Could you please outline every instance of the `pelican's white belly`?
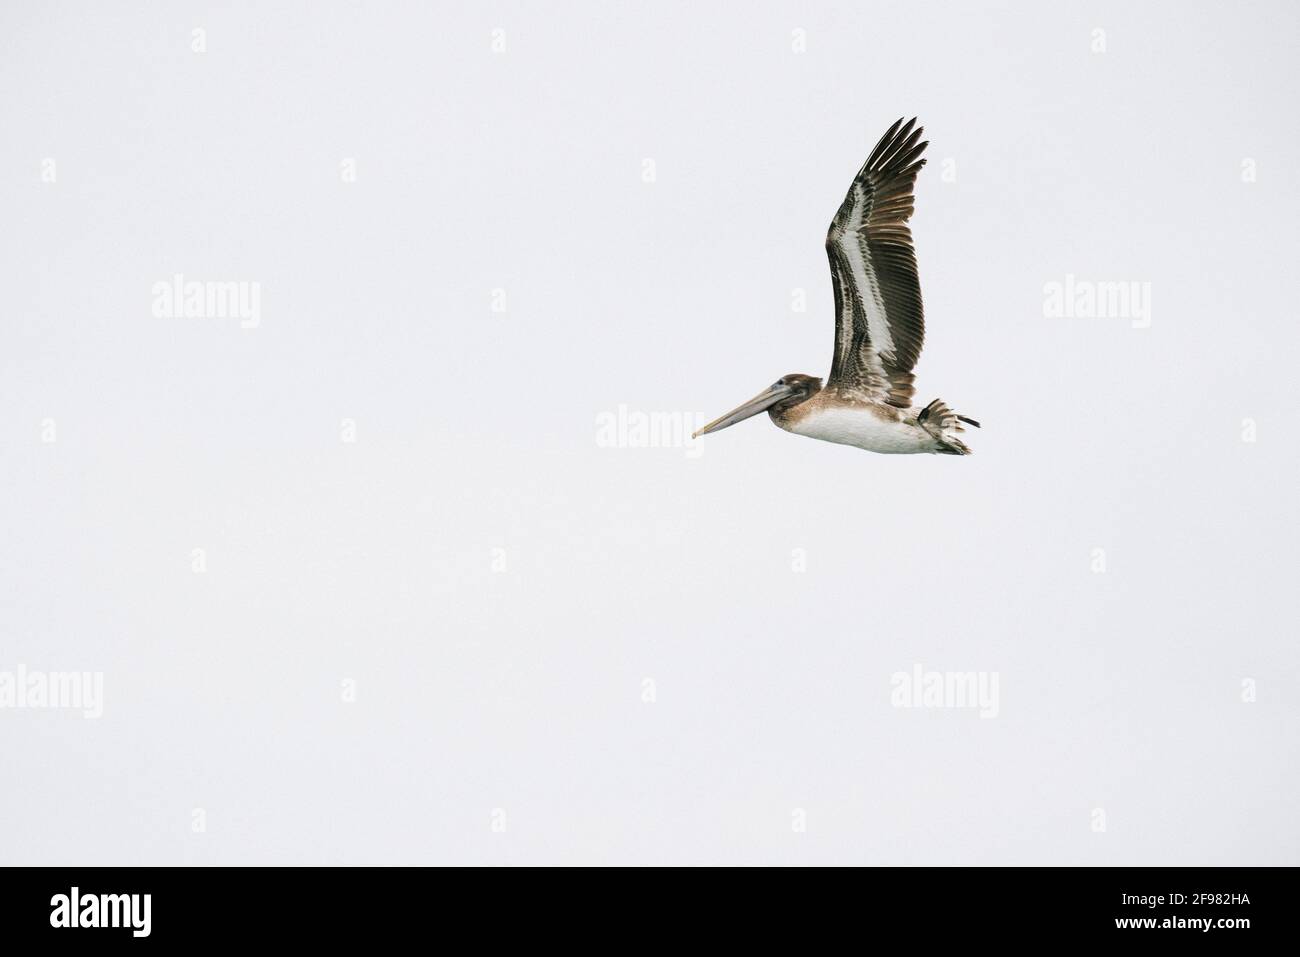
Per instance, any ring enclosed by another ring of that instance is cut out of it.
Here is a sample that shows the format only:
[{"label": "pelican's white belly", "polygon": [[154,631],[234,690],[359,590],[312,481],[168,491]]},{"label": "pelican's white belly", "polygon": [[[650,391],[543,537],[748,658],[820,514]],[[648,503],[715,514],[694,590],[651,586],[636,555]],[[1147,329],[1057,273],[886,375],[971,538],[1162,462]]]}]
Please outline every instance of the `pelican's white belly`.
[{"label": "pelican's white belly", "polygon": [[920,428],[897,421],[884,421],[868,409],[846,408],[818,408],[790,425],[788,430],[796,434],[825,441],[848,445],[879,453],[894,454],[911,454],[933,452],[938,448],[932,436]]}]

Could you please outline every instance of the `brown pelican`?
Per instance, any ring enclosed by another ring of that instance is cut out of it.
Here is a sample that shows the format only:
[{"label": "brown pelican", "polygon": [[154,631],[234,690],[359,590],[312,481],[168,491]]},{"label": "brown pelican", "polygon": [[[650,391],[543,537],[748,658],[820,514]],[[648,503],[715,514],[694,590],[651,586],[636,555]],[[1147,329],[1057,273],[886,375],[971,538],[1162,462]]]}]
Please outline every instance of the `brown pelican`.
[{"label": "brown pelican", "polygon": [[928,142],[918,142],[924,130],[900,118],[882,137],[858,173],[829,228],[826,241],[836,305],[835,346],[831,372],[824,388],[820,378],[798,373],[786,375],[751,400],[701,428],[694,436],[718,431],[766,410],[780,428],[801,435],[882,453],[919,453],[970,454],[970,450],[958,437],[964,423],[977,427],[980,423],[952,412],[939,398],[920,408],[912,406],[914,368],[922,347],[924,332],[923,307],[911,233],[907,223],[914,210],[913,184],[925,160],[920,158]]}]

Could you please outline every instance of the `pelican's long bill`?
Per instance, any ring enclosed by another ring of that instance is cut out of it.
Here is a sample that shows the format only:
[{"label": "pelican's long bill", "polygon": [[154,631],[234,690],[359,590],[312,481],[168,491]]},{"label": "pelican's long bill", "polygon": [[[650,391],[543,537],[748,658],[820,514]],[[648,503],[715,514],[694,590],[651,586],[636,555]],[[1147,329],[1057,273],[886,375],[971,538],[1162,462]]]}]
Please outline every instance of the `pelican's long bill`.
[{"label": "pelican's long bill", "polygon": [[792,395],[795,390],[790,386],[778,381],[758,395],[735,409],[707,424],[693,434],[692,438],[726,428],[766,410],[777,403]]}]

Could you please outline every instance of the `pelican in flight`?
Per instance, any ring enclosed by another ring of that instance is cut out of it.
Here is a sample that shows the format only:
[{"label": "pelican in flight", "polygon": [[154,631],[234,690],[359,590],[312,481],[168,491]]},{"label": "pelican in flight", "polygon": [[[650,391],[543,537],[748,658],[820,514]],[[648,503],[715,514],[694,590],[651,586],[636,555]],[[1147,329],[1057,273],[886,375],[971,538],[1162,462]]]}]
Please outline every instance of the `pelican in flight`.
[{"label": "pelican in flight", "polygon": [[792,433],[881,453],[932,453],[964,455],[971,451],[959,438],[964,423],[978,428],[979,422],[953,412],[938,398],[921,407],[912,406],[914,372],[924,338],[923,308],[912,236],[907,223],[914,210],[913,186],[925,160],[920,157],[926,146],[915,118],[905,124],[901,118],[882,137],[858,173],[829,227],[826,242],[836,307],[834,355],[828,381],[800,373],[785,375],[757,396],[698,430],[693,437],[721,430],[766,410],[774,424]]}]

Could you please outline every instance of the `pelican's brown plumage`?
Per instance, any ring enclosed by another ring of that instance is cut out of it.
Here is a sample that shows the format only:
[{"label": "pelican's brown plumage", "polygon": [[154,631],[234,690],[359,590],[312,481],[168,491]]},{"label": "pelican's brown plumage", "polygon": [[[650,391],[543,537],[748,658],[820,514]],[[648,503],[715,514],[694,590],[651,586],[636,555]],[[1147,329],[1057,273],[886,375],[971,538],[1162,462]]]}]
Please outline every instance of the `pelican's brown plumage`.
[{"label": "pelican's brown plumage", "polygon": [[937,398],[922,408],[913,407],[914,369],[925,339],[924,313],[913,240],[908,224],[914,209],[913,187],[925,160],[921,156],[928,144],[914,119],[904,124],[901,117],[883,136],[859,170],[829,228],[825,241],[836,304],[835,349],[827,382],[800,373],[785,376],[755,398],[699,430],[696,435],[720,430],[766,409],[776,425],[794,433],[883,453],[920,453],[969,454],[970,450],[958,437],[964,423],[979,427],[976,421],[956,414]]}]

